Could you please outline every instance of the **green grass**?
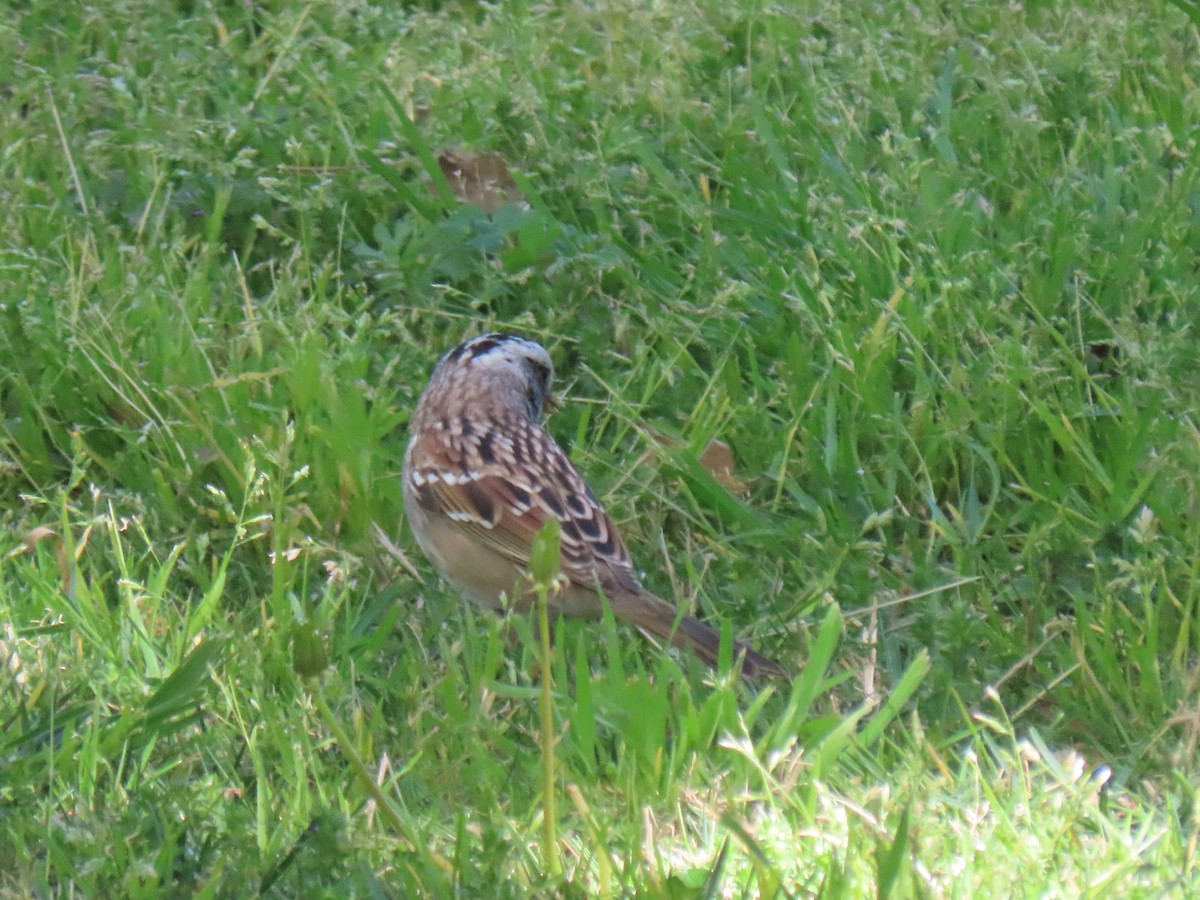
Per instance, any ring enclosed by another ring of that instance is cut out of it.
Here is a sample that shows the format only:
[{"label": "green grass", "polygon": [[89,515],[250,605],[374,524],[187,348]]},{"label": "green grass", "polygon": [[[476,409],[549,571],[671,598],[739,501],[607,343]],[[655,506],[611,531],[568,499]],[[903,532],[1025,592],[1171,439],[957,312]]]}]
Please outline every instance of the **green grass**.
[{"label": "green grass", "polygon": [[[582,4],[110,2],[8,4],[0,21],[0,892],[5,895],[544,896],[1185,896],[1200,890],[1195,862],[1200,624],[1200,392],[1196,64],[1200,43],[1189,4],[901,4],[708,2]],[[436,357],[464,337],[500,326],[549,345],[568,398],[549,425],[610,506],[652,588],[746,638],[796,671],[794,682],[752,691],[612,624],[559,623],[545,696],[532,621],[504,625],[464,607],[423,562],[404,526],[398,476],[408,415]],[[502,153],[530,204],[489,215],[444,195],[435,156],[447,147]],[[713,438],[731,445],[746,495],[732,493],[697,461]],[[410,559],[382,552],[376,522]]]}]

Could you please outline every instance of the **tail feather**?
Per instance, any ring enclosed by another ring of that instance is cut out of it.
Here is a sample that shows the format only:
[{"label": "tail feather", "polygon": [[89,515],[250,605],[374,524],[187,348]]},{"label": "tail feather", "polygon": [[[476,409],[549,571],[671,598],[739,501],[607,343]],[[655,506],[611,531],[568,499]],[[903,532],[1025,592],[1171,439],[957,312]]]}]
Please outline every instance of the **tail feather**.
[{"label": "tail feather", "polygon": [[[649,593],[642,593],[622,598],[624,602],[612,602],[612,608],[615,615],[631,623],[652,636],[668,640],[677,647],[689,650],[714,669],[717,665],[720,646],[720,635],[718,631],[689,614],[680,615],[671,605]],[[789,674],[783,666],[755,651],[741,641],[733,640],[733,653],[735,664],[740,662],[742,675],[755,679],[765,677],[788,678]]]}]

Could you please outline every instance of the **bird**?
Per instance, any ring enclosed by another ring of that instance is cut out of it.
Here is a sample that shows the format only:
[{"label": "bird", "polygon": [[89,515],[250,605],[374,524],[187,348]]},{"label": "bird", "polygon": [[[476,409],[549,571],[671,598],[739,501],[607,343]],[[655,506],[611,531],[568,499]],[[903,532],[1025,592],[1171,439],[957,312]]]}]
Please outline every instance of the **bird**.
[{"label": "bird", "polygon": [[[720,632],[644,588],[617,527],[580,472],[541,423],[544,408],[550,405],[554,368],[548,352],[541,344],[512,333],[492,332],[473,337],[450,350],[438,361],[410,419],[410,437],[402,468],[404,506],[412,532],[423,553],[441,575],[481,608],[528,610],[535,598],[529,568],[534,538],[550,518],[560,522],[560,588],[549,598],[552,613],[593,619],[602,617],[605,599],[614,616],[655,637],[691,651],[709,666],[717,667]],[[744,677],[787,677],[784,667],[737,640],[732,651]]]}]

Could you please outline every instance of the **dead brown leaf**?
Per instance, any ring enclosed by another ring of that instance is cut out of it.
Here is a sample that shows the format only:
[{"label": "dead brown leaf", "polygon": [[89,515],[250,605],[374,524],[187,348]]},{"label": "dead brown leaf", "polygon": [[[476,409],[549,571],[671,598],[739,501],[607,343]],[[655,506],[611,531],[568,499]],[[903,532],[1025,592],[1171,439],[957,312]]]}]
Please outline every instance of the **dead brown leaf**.
[{"label": "dead brown leaf", "polygon": [[732,493],[743,496],[749,493],[749,485],[737,476],[734,471],[735,462],[731,449],[728,444],[718,439],[712,439],[699,457],[699,461],[714,477],[723,486]]},{"label": "dead brown leaf", "polygon": [[445,149],[438,156],[438,163],[454,196],[464,202],[479,206],[490,215],[502,206],[522,203],[524,198],[511,176],[506,162],[500,154],[492,152],[476,153],[463,150]]},{"label": "dead brown leaf", "polygon": [[57,537],[57,533],[48,527],[44,526],[39,526],[30,530],[24,535],[23,542],[26,550],[32,550],[39,543],[46,538]]},{"label": "dead brown leaf", "polygon": [[[73,597],[74,561],[68,559],[65,543],[56,531],[45,526],[37,526],[26,533],[22,539],[23,550],[14,551],[18,553],[31,551],[43,540],[52,539],[64,593]],[[86,544],[86,536],[82,543]],[[78,549],[83,550],[81,545]]]}]

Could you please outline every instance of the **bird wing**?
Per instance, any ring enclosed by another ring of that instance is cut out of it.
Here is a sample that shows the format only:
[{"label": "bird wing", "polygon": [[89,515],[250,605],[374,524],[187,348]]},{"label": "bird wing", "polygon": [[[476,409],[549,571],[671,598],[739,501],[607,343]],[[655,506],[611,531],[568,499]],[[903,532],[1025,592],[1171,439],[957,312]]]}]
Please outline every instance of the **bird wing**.
[{"label": "bird wing", "polygon": [[560,521],[560,567],[570,581],[611,594],[614,590],[637,591],[641,589],[627,549],[608,513],[556,442],[536,424],[513,419],[480,433],[479,427],[444,427],[433,432],[442,439],[413,447],[410,476],[418,503],[430,513],[440,513],[470,536],[524,569],[528,569],[533,539],[550,518]]}]

